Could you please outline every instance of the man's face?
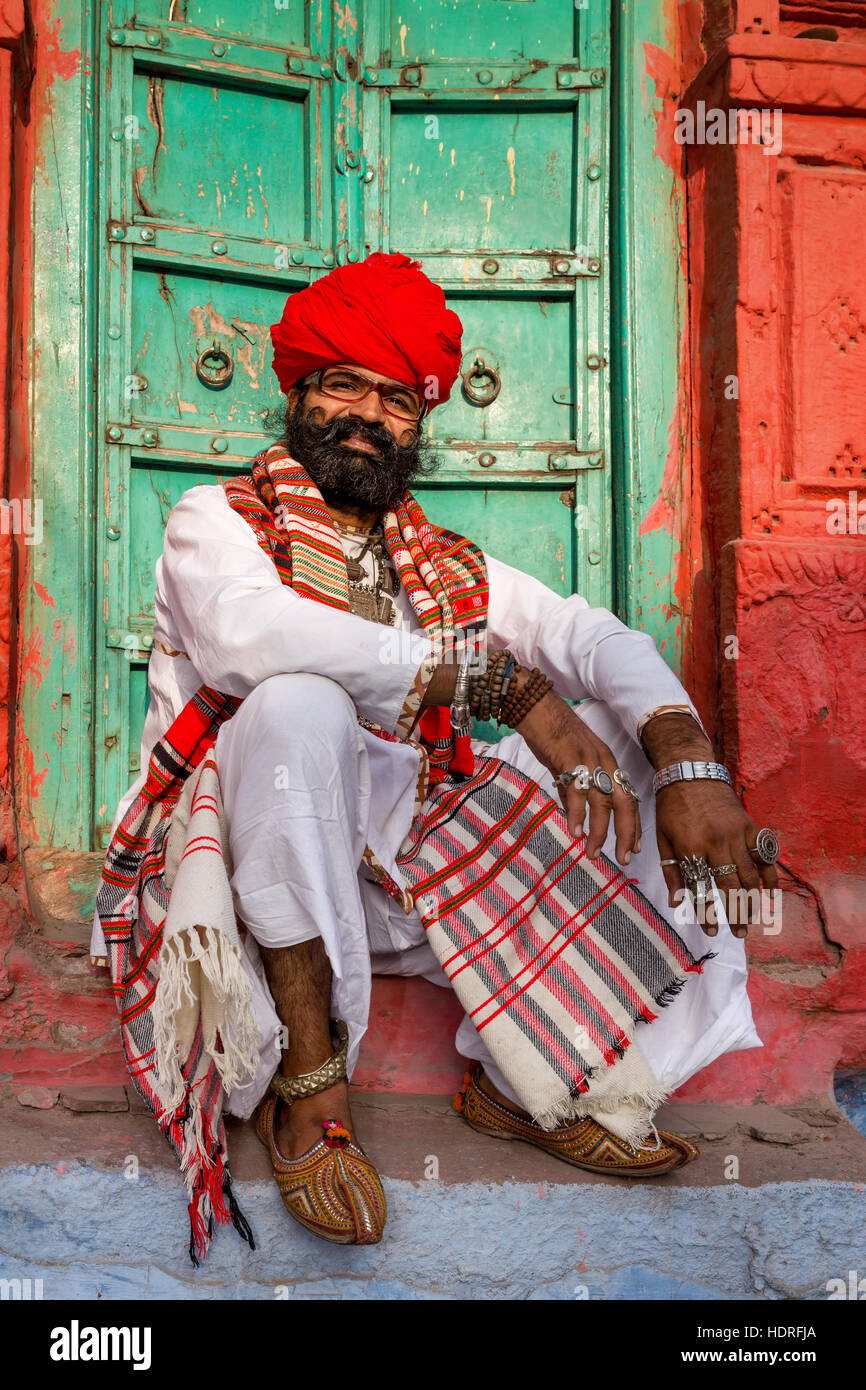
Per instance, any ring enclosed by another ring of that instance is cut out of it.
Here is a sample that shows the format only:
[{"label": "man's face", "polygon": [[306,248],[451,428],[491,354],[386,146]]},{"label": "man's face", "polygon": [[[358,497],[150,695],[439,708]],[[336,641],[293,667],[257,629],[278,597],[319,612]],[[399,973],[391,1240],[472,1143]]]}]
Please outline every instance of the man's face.
[{"label": "man's face", "polygon": [[[326,395],[314,385],[295,385],[289,388],[284,443],[290,455],[302,464],[318,487],[325,501],[381,511],[393,507],[415,478],[431,471],[437,461],[430,459],[418,425],[386,412],[378,393],[371,390],[363,400],[346,402]],[[334,364],[350,367],[372,381],[393,384],[406,384],[355,363]]]}]

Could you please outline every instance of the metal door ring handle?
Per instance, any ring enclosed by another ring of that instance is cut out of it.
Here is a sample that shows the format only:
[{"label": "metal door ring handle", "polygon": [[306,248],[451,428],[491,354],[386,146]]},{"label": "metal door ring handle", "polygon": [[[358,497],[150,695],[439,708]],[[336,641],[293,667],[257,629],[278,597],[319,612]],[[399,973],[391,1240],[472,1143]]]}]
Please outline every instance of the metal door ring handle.
[{"label": "metal door ring handle", "polygon": [[[484,363],[480,357],[476,357],[471,366],[461,374],[463,392],[466,398],[473,404],[484,406],[491,404],[497,397],[501,388],[501,378],[497,370],[493,367]],[[487,386],[477,387],[472,385],[473,378],[487,378]]]},{"label": "metal door ring handle", "polygon": [[200,353],[196,362],[196,374],[199,380],[207,387],[211,389],[223,389],[230,383],[234,370],[234,363],[228,352],[215,344]]}]

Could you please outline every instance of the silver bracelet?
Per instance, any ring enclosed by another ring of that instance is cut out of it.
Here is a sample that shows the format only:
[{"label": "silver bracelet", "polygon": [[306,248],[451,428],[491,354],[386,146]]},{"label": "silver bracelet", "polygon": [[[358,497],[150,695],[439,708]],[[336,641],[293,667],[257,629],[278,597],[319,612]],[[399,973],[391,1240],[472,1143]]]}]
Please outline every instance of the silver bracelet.
[{"label": "silver bracelet", "polygon": [[728,771],[722,764],[716,762],[696,760],[698,761],[682,761],[655,772],[653,779],[653,792],[657,793],[661,788],[680,781],[704,780],[721,780],[732,786],[732,780]]},{"label": "silver bracelet", "polygon": [[469,671],[473,661],[472,653],[468,653],[461,659],[458,669],[453,700],[450,707],[450,720],[452,727],[457,735],[464,735],[471,732],[472,720],[471,711],[469,703]]}]

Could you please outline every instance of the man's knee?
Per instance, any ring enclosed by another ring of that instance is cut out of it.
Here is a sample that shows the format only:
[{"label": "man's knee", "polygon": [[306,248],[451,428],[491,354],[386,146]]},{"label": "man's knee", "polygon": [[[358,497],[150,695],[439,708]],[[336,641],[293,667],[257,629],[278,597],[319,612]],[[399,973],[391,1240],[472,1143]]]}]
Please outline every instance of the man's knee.
[{"label": "man's knee", "polygon": [[261,769],[282,768],[303,783],[328,783],[337,768],[350,769],[357,761],[359,730],[355,706],[343,688],[327,677],[304,673],[280,674],[262,680],[244,699],[239,709],[220,730],[214,753],[223,783],[224,797],[237,798],[242,787],[248,787],[252,776],[272,776],[272,772],[261,773]]},{"label": "man's knee", "polygon": [[284,673],[265,678],[245,699],[241,709],[247,711],[247,716],[270,727],[278,739],[283,740],[287,737],[303,741],[308,736],[315,735],[338,741],[357,728],[356,710],[350,697],[342,687],[330,678],[310,673]]}]

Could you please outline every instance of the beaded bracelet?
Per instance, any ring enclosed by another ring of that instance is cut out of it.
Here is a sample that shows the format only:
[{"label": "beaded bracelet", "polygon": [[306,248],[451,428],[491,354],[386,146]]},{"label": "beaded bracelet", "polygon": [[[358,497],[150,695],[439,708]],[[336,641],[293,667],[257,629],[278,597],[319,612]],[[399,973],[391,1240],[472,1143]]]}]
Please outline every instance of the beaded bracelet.
[{"label": "beaded bracelet", "polygon": [[494,653],[489,657],[486,670],[483,674],[470,678],[469,704],[473,717],[482,722],[488,721],[499,711],[503,697],[503,685],[506,668],[516,660],[508,649],[503,649]]},{"label": "beaded bracelet", "polygon": [[499,711],[501,704],[504,673],[507,663],[511,658],[511,653],[506,649],[496,653],[495,659],[489,680],[490,702],[490,712],[487,717],[490,718]]},{"label": "beaded bracelet", "polygon": [[513,675],[518,663],[514,656],[510,655],[503,668],[503,676],[497,709],[496,718],[497,726],[501,728],[502,722],[502,710],[505,703],[508,691],[512,681]]},{"label": "beaded bracelet", "polygon": [[508,696],[503,702],[500,708],[501,721],[507,724],[512,728],[516,728],[538,701],[553,688],[554,682],[543,675],[539,668],[532,668],[527,682],[522,691],[509,690]]}]

